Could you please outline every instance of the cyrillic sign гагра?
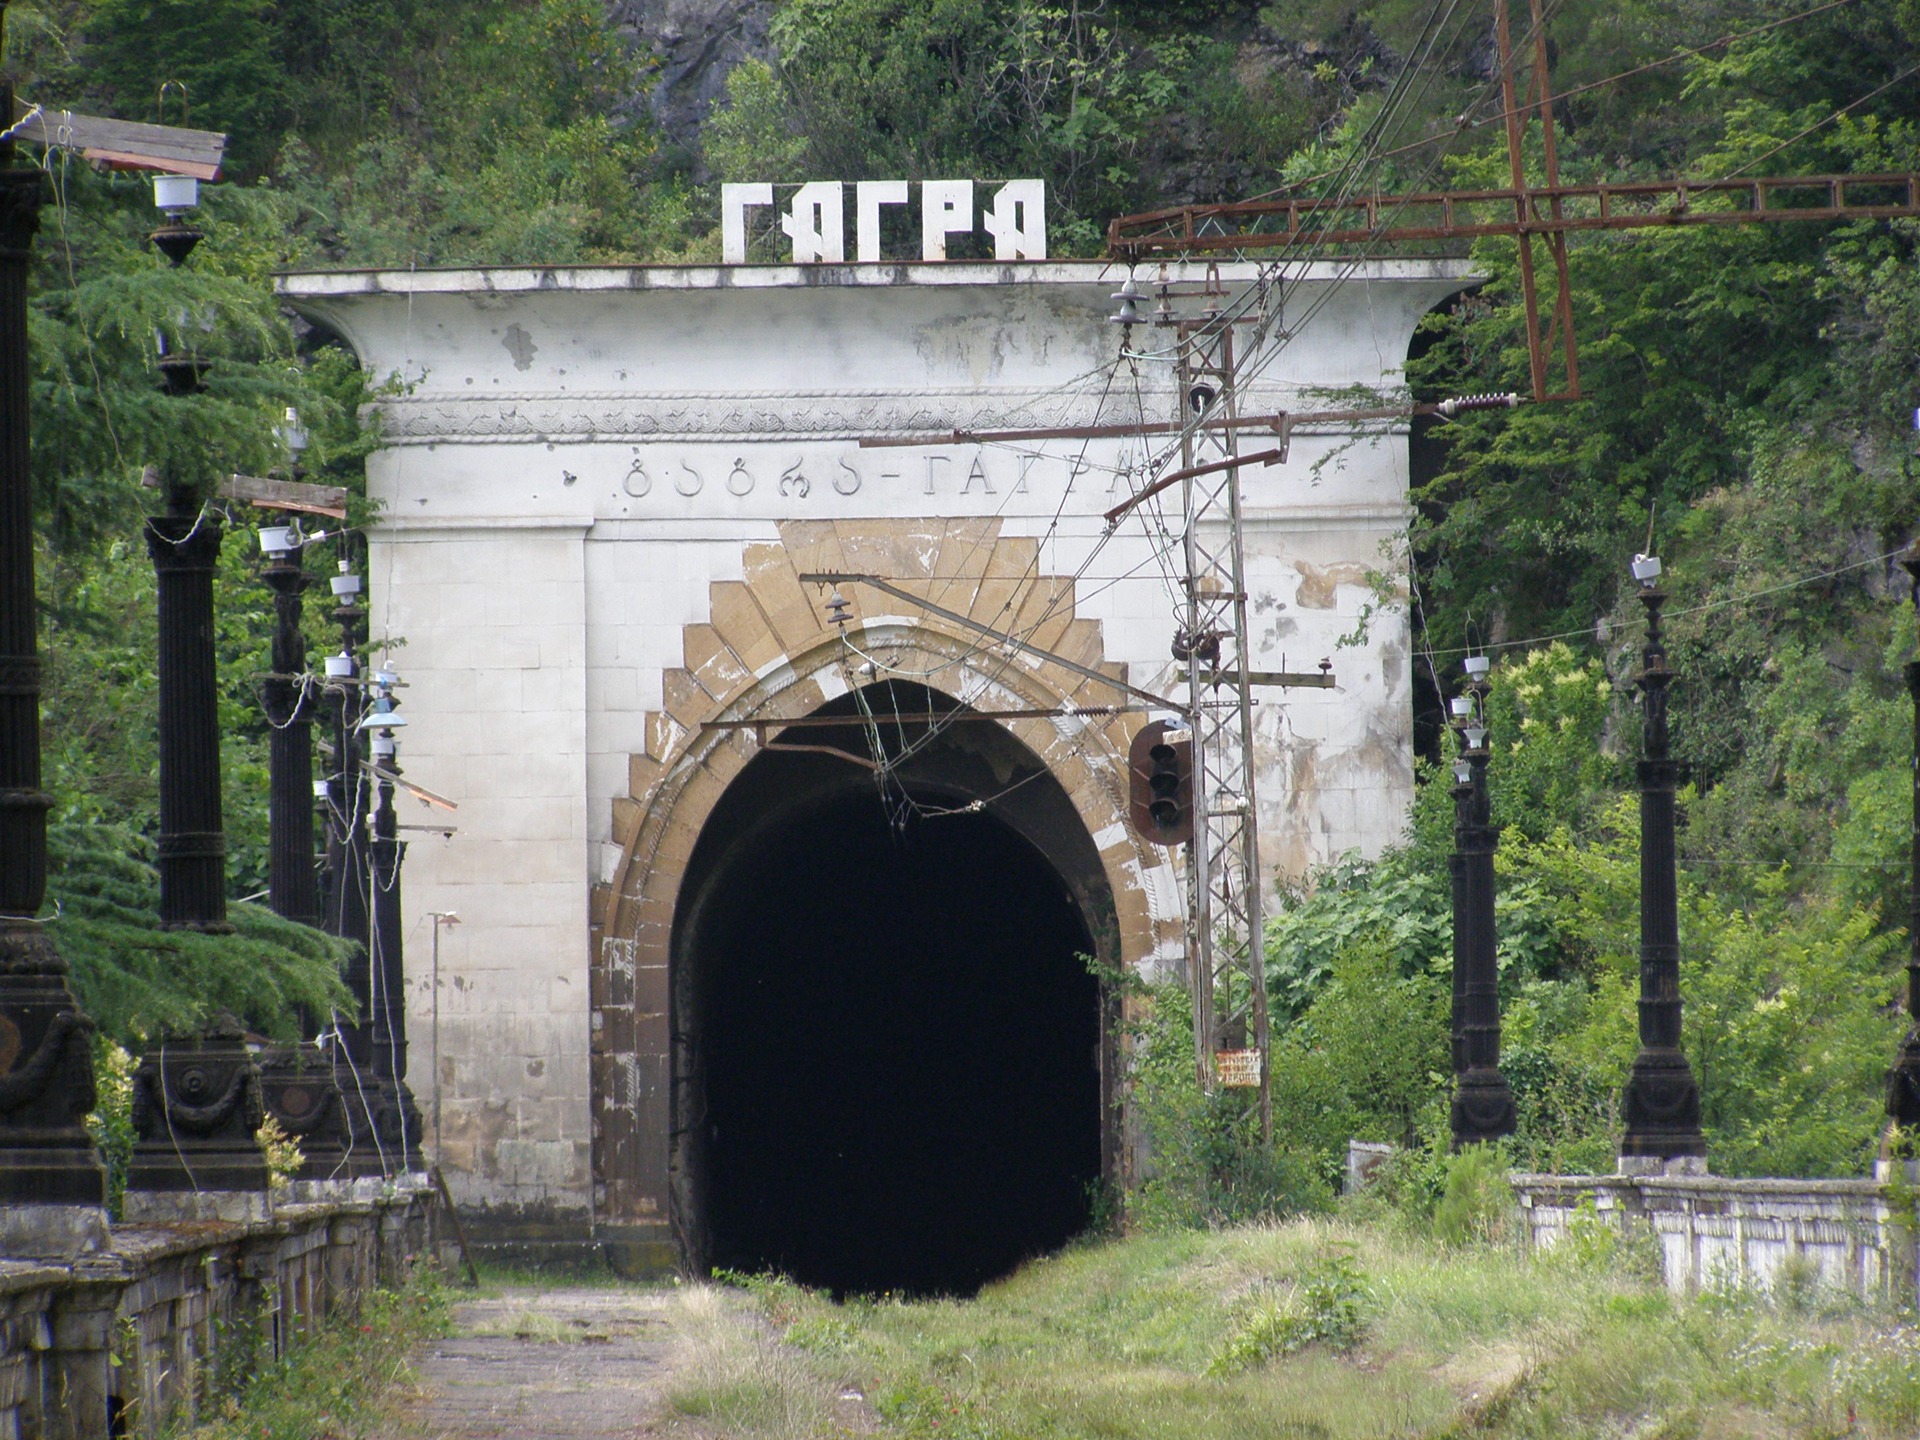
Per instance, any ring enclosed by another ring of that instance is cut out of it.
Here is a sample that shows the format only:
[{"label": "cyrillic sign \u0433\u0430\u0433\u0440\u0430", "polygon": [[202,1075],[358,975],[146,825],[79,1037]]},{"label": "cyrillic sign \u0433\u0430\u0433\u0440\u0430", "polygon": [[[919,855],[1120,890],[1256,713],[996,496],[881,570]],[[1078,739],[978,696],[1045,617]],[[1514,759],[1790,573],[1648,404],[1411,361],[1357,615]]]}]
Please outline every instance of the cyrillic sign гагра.
[{"label": "cyrillic sign \u0433\u0430\u0433\u0440\u0430", "polygon": [[[1033,178],[1001,182],[976,224],[974,181],[862,181],[854,184],[856,259],[863,263],[881,262],[881,208],[910,204],[910,189],[919,189],[921,260],[928,262],[945,261],[949,236],[972,234],[980,227],[993,238],[995,260],[1046,259],[1044,182]],[[845,263],[846,184],[817,180],[797,186],[778,223],[790,241],[790,263]],[[744,264],[747,260],[747,209],[774,206],[774,187],[769,181],[721,186],[723,264]]]}]

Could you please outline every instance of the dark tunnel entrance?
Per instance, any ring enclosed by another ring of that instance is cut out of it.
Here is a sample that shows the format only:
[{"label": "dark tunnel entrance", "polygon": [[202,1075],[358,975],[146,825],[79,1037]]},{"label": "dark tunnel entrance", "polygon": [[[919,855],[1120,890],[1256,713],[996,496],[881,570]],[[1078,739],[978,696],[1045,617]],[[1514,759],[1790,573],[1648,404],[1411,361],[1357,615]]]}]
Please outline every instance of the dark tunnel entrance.
[{"label": "dark tunnel entrance", "polygon": [[[1103,1164],[1103,997],[1079,954],[1110,956],[1111,903],[1093,846],[1064,792],[1033,754],[993,722],[906,723],[883,726],[888,753],[917,749],[884,792],[871,770],[826,754],[771,750],[752,760],[708,818],[687,875],[674,937],[679,1131],[674,1164],[681,1233],[696,1265],[774,1271],[841,1293],[965,1294],[1083,1230]],[[936,692],[897,683],[868,688],[878,714],[951,711],[954,702]],[[869,755],[874,732],[855,725],[787,732],[780,740]]]}]

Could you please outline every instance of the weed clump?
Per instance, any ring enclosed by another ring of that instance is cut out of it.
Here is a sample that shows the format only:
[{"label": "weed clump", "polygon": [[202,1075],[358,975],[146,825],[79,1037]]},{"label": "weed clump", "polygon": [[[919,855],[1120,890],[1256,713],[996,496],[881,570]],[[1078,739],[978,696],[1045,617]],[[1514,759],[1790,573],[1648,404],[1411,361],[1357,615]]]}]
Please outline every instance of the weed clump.
[{"label": "weed clump", "polygon": [[315,1338],[264,1368],[218,1397],[204,1423],[177,1435],[175,1440],[312,1440],[316,1437],[364,1433],[390,1393],[410,1372],[413,1347],[450,1330],[450,1304],[436,1274],[421,1265],[403,1289],[374,1291],[356,1313],[337,1315]]},{"label": "weed clump", "polygon": [[1244,1372],[1278,1357],[1293,1354],[1319,1343],[1339,1352],[1351,1351],[1366,1338],[1370,1299],[1365,1281],[1351,1253],[1337,1251],[1314,1263],[1287,1291],[1265,1293],[1245,1311],[1240,1321],[1208,1366],[1207,1374],[1217,1377]]}]

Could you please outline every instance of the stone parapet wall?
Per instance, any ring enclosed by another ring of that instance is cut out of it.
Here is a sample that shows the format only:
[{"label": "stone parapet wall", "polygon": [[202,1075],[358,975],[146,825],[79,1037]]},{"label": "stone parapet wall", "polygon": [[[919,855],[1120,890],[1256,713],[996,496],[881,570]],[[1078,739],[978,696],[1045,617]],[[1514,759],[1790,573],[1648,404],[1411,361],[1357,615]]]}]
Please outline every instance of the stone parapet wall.
[{"label": "stone parapet wall", "polygon": [[1920,1233],[1920,1204],[1913,1189],[1872,1180],[1731,1179],[1702,1175],[1561,1176],[1517,1174],[1512,1178],[1530,1247],[1551,1249],[1581,1224],[1602,1224],[1624,1235],[1649,1237],[1657,1245],[1662,1278],[1671,1289],[1688,1292],[1723,1285],[1750,1285],[1771,1289],[1794,1270],[1824,1287],[1872,1300],[1911,1305],[1920,1299],[1920,1269],[1916,1262],[1916,1235]]},{"label": "stone parapet wall", "polygon": [[409,1185],[375,1197],[278,1206],[268,1220],[113,1227],[111,1248],[64,1263],[0,1260],[0,1440],[104,1440],[109,1434],[156,1438],[170,1422],[191,1419],[214,1385],[235,1382],[293,1349],[335,1311],[353,1311],[376,1285],[397,1284],[432,1241],[433,1194]]}]

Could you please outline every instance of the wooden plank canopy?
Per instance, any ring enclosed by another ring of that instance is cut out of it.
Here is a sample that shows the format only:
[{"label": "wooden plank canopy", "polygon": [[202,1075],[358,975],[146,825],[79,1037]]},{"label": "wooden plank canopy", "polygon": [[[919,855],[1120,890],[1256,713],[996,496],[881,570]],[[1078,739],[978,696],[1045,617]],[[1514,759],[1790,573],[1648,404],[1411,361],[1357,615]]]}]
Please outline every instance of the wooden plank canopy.
[{"label": "wooden plank canopy", "polygon": [[190,176],[203,181],[217,180],[228,138],[224,133],[90,116],[63,109],[35,106],[15,97],[13,118],[17,138],[49,148],[63,147],[79,151],[84,157],[120,169],[145,170]]},{"label": "wooden plank canopy", "polygon": [[348,494],[345,488],[248,476],[235,473],[220,485],[220,493],[225,497],[249,502],[256,507],[318,514],[341,520],[346,519]]}]

